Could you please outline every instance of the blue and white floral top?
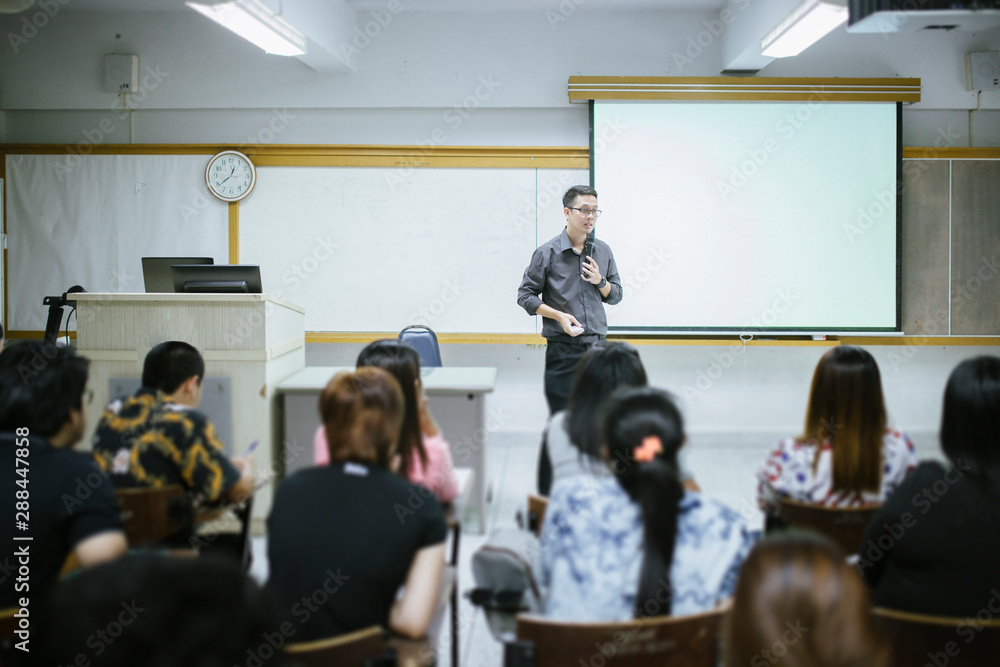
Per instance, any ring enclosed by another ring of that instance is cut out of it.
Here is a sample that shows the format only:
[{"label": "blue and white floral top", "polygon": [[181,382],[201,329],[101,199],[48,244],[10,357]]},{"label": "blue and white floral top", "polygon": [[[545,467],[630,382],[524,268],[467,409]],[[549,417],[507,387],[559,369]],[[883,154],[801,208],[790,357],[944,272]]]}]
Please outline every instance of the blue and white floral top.
[{"label": "blue and white floral top", "polygon": [[889,498],[916,466],[918,462],[913,443],[907,434],[898,428],[886,428],[883,439],[881,487],[878,492],[849,493],[832,491],[833,447],[829,441],[818,446],[813,443],[803,443],[793,438],[782,439],[758,472],[758,504],[762,510],[773,510],[783,495],[798,501],[834,507],[854,507],[870,504],[880,504]]},{"label": "blue and white floral top", "polygon": [[[548,588],[545,612],[549,617],[570,621],[610,621],[629,620],[635,617],[636,598],[643,557],[643,529],[640,507],[633,502],[614,477],[594,477],[584,475],[557,481],[551,492],[542,531],[542,550],[539,571],[540,584]],[[708,611],[733,594],[739,568],[755,539],[738,513],[697,493],[686,491],[681,501],[675,550],[669,582],[673,597],[668,607],[666,582],[656,593],[657,601],[644,601],[645,615],[684,615]]]}]

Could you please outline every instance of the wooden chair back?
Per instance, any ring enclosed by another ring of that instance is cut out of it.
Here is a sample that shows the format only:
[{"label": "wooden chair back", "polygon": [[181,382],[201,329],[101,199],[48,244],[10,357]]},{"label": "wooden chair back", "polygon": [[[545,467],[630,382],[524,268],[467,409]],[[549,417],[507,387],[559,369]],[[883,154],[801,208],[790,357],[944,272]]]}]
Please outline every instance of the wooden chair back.
[{"label": "wooden chair back", "polygon": [[528,529],[540,537],[548,502],[548,498],[536,495],[528,495]]},{"label": "wooden chair back", "polygon": [[[437,602],[427,636],[421,639],[411,640],[400,637],[388,637],[380,627],[376,626],[333,638],[286,645],[285,652],[290,667],[366,667],[386,664],[403,665],[410,667],[433,667],[438,661],[437,645],[451,602],[455,601],[452,595],[456,581],[456,567],[445,566],[439,586]],[[397,657],[388,662],[383,662],[389,660],[390,650]],[[451,609],[452,614],[456,614],[456,609]]]},{"label": "wooden chair back", "polygon": [[191,504],[184,489],[179,485],[170,485],[160,488],[136,488],[116,490],[116,496],[121,507],[123,523],[130,547],[143,547],[157,543],[191,526],[193,519]]},{"label": "wooden chair back", "polygon": [[382,655],[386,650],[386,639],[383,629],[377,626],[371,627],[340,636],[315,641],[287,644],[284,649],[289,667],[327,667],[331,665],[341,665],[345,667],[362,667],[366,661]]},{"label": "wooden chair back", "polygon": [[1000,609],[1000,596],[996,596],[984,602],[983,612],[978,617],[962,618],[931,616],[880,608],[873,608],[873,615],[881,623],[892,640],[894,652],[893,667],[906,667],[929,664],[944,665],[951,667],[979,667],[998,664],[1000,660],[1000,614],[994,614],[988,608],[991,603],[994,608]]},{"label": "wooden chair back", "polygon": [[801,502],[788,499],[782,499],[777,509],[777,515],[786,527],[814,531],[826,537],[838,545],[848,555],[858,553],[868,524],[879,507],[875,505],[850,508],[835,508]]},{"label": "wooden chair back", "polygon": [[717,664],[718,648],[726,611],[715,610],[703,614],[675,617],[666,616],[625,622],[603,623],[566,623],[535,615],[521,614],[517,619],[517,639],[533,643],[534,667],[607,664],[620,667],[713,667]]}]

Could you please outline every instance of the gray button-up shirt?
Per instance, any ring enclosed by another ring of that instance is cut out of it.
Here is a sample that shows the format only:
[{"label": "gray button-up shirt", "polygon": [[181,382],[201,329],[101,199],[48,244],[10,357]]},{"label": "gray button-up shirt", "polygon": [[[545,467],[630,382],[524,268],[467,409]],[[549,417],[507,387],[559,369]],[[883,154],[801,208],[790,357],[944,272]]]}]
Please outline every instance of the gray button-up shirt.
[{"label": "gray button-up shirt", "polygon": [[623,290],[614,257],[608,244],[596,238],[593,258],[601,273],[612,287],[607,299],[603,299],[596,286],[582,278],[583,257],[575,251],[565,229],[560,234],[537,248],[534,252],[529,265],[525,270],[518,294],[517,303],[530,315],[535,315],[542,302],[558,311],[572,314],[585,328],[585,332],[575,339],[565,334],[557,321],[543,317],[542,335],[547,339],[576,340],[583,342],[591,342],[598,337],[607,335],[607,317],[603,306],[604,302],[613,305],[621,302]]}]

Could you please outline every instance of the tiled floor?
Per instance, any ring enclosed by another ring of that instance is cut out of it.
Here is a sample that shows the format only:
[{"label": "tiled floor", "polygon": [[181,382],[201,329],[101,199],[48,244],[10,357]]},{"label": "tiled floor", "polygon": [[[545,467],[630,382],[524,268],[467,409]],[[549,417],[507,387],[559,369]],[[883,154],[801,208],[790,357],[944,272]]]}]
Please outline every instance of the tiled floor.
[{"label": "tiled floor", "polygon": [[[776,440],[785,434],[749,434],[727,435],[690,434],[687,446],[687,463],[705,494],[716,498],[741,513],[752,528],[761,529],[763,521],[761,514],[756,510],[754,473]],[[535,473],[539,436],[513,433],[494,433],[487,450],[487,475],[491,498],[488,508],[487,531],[499,527],[516,525],[515,516],[524,506],[527,495],[535,489]],[[502,647],[489,633],[483,614],[462,597],[459,612],[460,662],[464,667],[497,667],[502,665]],[[463,532],[460,557],[459,584],[462,592],[472,588],[471,555],[485,541],[485,536]],[[267,579],[266,537],[254,538],[254,564],[252,573],[260,582]],[[940,458],[934,433],[911,433],[921,458]],[[446,625],[439,644],[439,667],[450,667],[450,626]],[[475,530],[476,523],[470,514],[463,523],[468,530]]]}]

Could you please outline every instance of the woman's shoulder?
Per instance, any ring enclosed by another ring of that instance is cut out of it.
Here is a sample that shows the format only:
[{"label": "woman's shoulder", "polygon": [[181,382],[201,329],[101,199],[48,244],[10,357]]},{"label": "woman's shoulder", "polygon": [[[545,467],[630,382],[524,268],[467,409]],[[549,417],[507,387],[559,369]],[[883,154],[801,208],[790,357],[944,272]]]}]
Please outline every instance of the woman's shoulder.
[{"label": "woman's shoulder", "polygon": [[440,432],[433,435],[428,435],[424,434],[421,436],[423,445],[425,450],[428,454],[440,455],[447,454],[450,461],[450,445]]},{"label": "woman's shoulder", "polygon": [[742,529],[747,527],[747,521],[740,513],[718,500],[698,492],[686,491],[681,503],[681,516],[685,517],[694,522],[701,522],[716,523]]},{"label": "woman's shoulder", "polygon": [[781,439],[770,453],[767,460],[768,465],[786,471],[790,469],[797,470],[807,466],[811,471],[818,449],[821,457],[829,455],[832,448],[828,442],[818,443],[814,441],[808,441],[795,437]]},{"label": "woman's shoulder", "polygon": [[897,426],[887,426],[884,432],[883,439],[883,446],[888,449],[900,450],[901,451],[915,452],[915,448],[911,439],[905,431]]},{"label": "woman's shoulder", "polygon": [[818,448],[824,451],[831,449],[830,443],[826,441],[822,442],[818,442],[815,440],[806,440],[797,436],[782,438],[777,444],[772,455],[782,455],[786,457],[791,457],[800,455],[812,457]]},{"label": "woman's shoulder", "polygon": [[550,492],[548,508],[546,514],[554,516],[567,515],[574,518],[616,516],[623,516],[636,508],[635,504],[613,476],[574,475],[556,480]]}]

